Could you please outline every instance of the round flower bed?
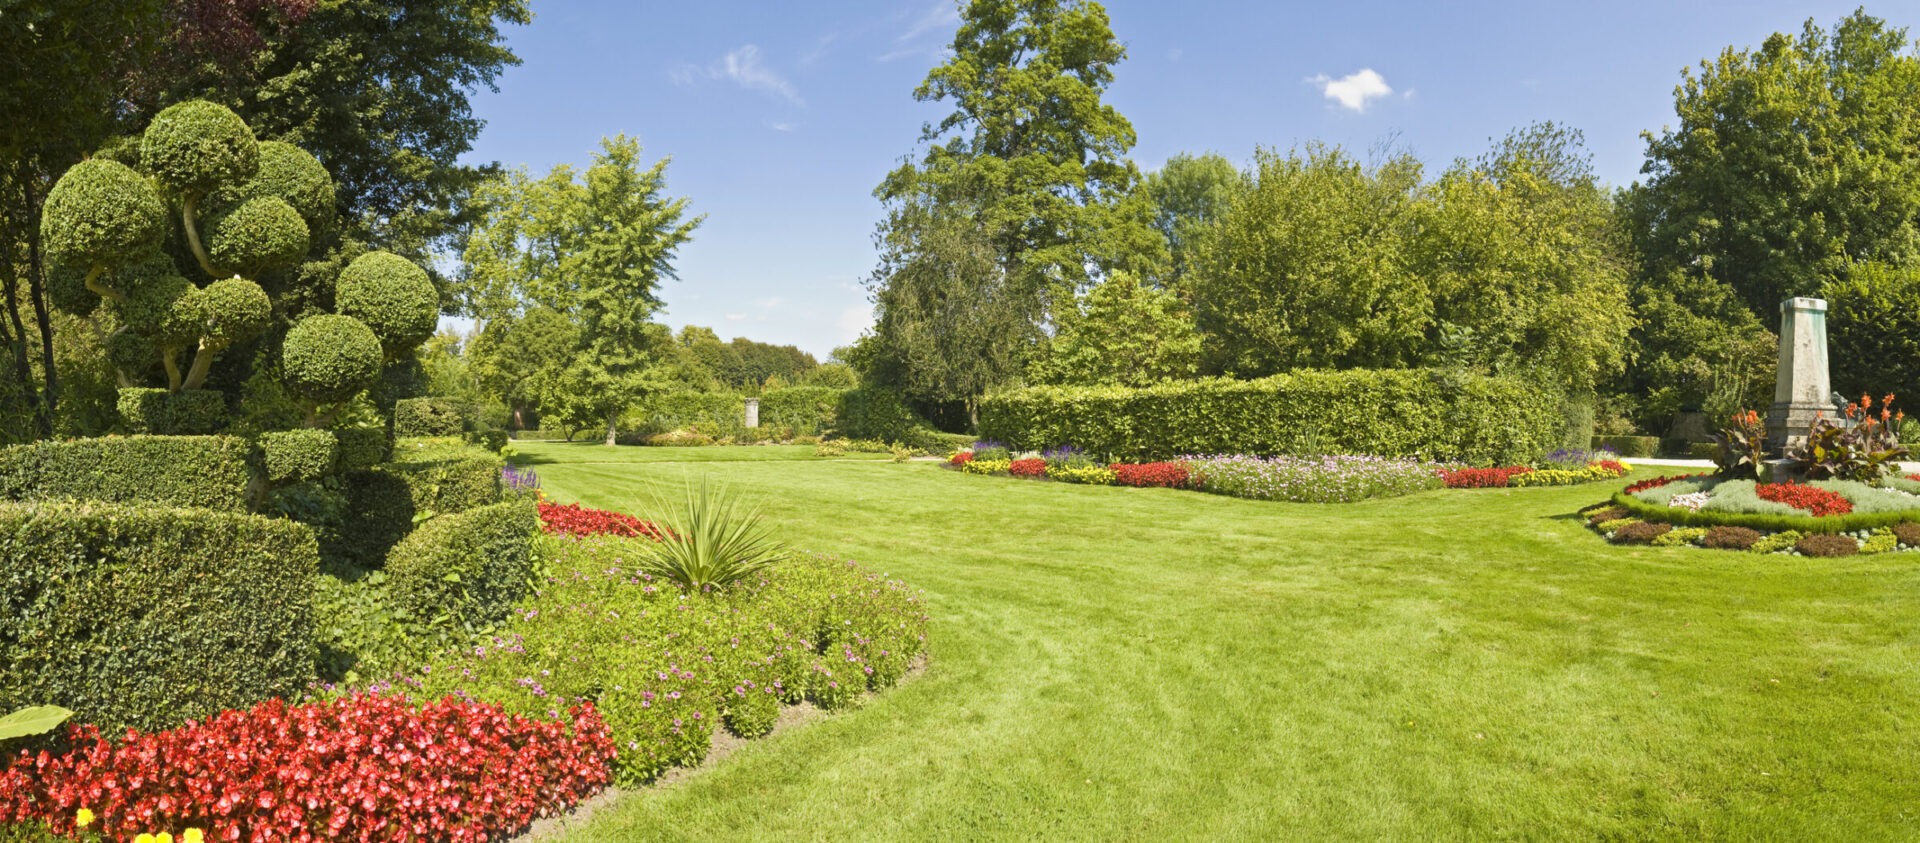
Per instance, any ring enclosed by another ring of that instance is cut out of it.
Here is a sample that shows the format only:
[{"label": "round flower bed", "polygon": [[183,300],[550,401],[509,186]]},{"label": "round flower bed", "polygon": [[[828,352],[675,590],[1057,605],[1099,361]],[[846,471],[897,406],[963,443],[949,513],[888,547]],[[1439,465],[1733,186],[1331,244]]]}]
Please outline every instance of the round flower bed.
[{"label": "round flower bed", "polygon": [[1920,477],[1892,477],[1873,482],[1828,480],[1805,482],[1762,483],[1751,480],[1718,478],[1710,475],[1665,476],[1630,484],[1608,502],[1582,510],[1590,526],[1614,543],[1701,547],[1826,557],[1920,549]]}]

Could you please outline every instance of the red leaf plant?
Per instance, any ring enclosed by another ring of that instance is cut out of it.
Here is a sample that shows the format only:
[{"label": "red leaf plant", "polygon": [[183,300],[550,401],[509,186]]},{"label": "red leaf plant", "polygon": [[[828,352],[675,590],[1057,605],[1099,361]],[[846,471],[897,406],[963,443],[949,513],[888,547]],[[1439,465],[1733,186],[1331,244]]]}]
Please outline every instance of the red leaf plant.
[{"label": "red leaf plant", "polygon": [[1114,463],[1109,468],[1116,473],[1115,482],[1119,485],[1145,487],[1186,488],[1191,484],[1191,471],[1184,462],[1156,462],[1143,464]]},{"label": "red leaf plant", "polygon": [[609,535],[650,538],[657,541],[663,537],[662,531],[654,524],[626,514],[604,510],[585,508],[576,503],[564,505],[541,502],[538,506],[544,532],[554,535],[585,536]]},{"label": "red leaf plant", "polygon": [[1847,514],[1854,510],[1851,502],[1839,494],[1827,490],[1790,482],[1779,484],[1761,484],[1755,488],[1760,499],[1786,504],[1795,508],[1806,510],[1816,517]]},{"label": "red leaf plant", "polygon": [[450,697],[418,708],[400,696],[360,695],[291,706],[277,699],[171,730],[147,733],[129,730],[122,741],[105,741],[91,725],[70,728],[75,748],[61,755],[21,752],[0,775],[0,823],[43,821],[58,833],[73,833],[77,810],[90,810],[109,839],[125,839],[139,831],[203,828],[209,841],[435,840],[476,841],[503,839],[537,819],[566,808],[609,784],[615,749],[607,726],[591,703],[573,707],[566,718],[539,720],[506,713],[498,706]]}]

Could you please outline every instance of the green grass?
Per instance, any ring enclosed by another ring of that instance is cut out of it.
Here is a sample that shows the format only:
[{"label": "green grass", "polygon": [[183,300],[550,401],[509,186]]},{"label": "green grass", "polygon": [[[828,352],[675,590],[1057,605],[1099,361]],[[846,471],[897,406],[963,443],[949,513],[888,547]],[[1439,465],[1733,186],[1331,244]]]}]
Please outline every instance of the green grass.
[{"label": "green grass", "polygon": [[1263,504],[1179,491],[1089,487],[962,475],[931,464],[794,459],[772,448],[677,449],[518,444],[556,498],[623,510],[702,474],[757,496],[774,528],[796,546],[852,558],[925,588],[933,613],[932,663],[926,674],[855,711],[750,744],[714,769],[679,784],[630,794],[572,839],[1647,839],[1910,839],[1920,834],[1920,737],[1913,728],[1920,695],[1920,553],[1821,561],[1701,550],[1607,547],[1570,515],[1614,486],[1438,492],[1348,505]]}]

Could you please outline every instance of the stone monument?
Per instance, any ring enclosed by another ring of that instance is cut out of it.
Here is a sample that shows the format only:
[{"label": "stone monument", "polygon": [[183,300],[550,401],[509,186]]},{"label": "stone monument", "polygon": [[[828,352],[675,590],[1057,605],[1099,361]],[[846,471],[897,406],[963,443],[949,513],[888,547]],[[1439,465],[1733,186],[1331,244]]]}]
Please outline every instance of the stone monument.
[{"label": "stone monument", "polygon": [[759,403],[757,398],[745,398],[744,427],[751,429],[759,427]]},{"label": "stone monument", "polygon": [[1775,398],[1766,420],[1769,447],[1776,452],[1785,446],[1803,441],[1812,422],[1818,415],[1834,418],[1829,365],[1826,326],[1827,302],[1820,299],[1795,297],[1783,301],[1780,306],[1782,316],[1779,337],[1779,362]]}]

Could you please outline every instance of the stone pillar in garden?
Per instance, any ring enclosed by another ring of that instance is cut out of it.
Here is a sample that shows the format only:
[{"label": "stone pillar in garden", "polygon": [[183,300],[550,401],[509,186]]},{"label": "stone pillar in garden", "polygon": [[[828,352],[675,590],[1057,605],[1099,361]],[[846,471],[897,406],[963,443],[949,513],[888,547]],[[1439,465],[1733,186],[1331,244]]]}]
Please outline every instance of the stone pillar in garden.
[{"label": "stone pillar in garden", "polygon": [[1818,415],[1834,418],[1826,328],[1827,302],[1821,299],[1796,297],[1784,300],[1780,306],[1782,316],[1779,337],[1779,364],[1774,402],[1766,418],[1769,445],[1776,451],[1789,444],[1804,441],[1810,425]]},{"label": "stone pillar in garden", "polygon": [[759,403],[757,398],[745,398],[744,426],[751,429],[759,427]]}]

